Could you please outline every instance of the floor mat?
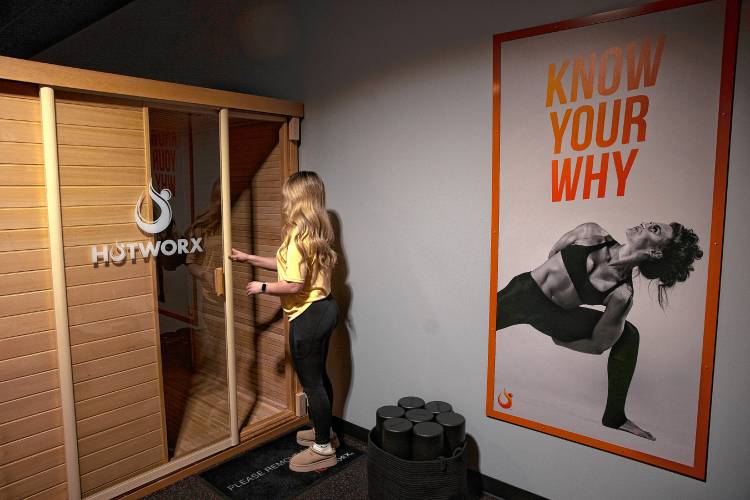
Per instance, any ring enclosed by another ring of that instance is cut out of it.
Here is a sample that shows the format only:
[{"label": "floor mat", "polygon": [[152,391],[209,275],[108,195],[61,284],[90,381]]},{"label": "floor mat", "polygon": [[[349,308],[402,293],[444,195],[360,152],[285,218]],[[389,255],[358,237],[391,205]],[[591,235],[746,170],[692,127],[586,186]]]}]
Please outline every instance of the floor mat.
[{"label": "floor mat", "polygon": [[339,465],[320,472],[299,473],[289,470],[288,463],[292,455],[304,449],[296,441],[296,431],[261,447],[250,451],[201,474],[202,478],[211,484],[220,493],[231,499],[287,499],[298,495],[315,483],[335,474],[350,464],[361,452],[342,443],[337,452]]}]

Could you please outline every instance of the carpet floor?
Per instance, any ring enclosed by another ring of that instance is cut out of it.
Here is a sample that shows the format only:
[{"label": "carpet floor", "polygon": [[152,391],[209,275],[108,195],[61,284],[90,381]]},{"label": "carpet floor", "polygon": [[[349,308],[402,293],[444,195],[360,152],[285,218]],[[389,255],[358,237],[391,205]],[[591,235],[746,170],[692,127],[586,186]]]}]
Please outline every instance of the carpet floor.
[{"label": "carpet floor", "polygon": [[[334,468],[330,470],[334,473],[316,482],[293,498],[309,500],[337,499],[358,500],[364,500],[368,499],[367,476],[367,444],[349,436],[343,436],[344,444],[363,453],[353,459],[349,465],[336,472]],[[195,475],[187,478],[145,497],[150,500],[225,500],[229,498],[214,487],[199,475]],[[499,498],[485,493],[473,497],[479,500],[486,500]],[[261,498],[265,500],[275,500],[274,496],[269,498],[265,493],[261,496],[253,497],[252,495],[245,498]]]}]

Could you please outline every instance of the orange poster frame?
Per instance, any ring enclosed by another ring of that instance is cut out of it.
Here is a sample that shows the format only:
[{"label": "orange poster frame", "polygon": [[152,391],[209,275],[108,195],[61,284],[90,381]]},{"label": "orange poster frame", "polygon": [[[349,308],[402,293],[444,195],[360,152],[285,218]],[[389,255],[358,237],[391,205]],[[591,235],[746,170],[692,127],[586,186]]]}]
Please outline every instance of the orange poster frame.
[{"label": "orange poster frame", "polygon": [[629,458],[700,480],[706,481],[708,438],[721,268],[733,94],[739,24],[740,0],[724,0],[724,25],[718,122],[711,222],[705,321],[701,361],[701,369],[694,463],[690,466],[555,427],[494,410],[495,389],[494,385],[496,340],[496,298],[498,290],[498,259],[500,168],[500,132],[501,120],[500,97],[500,57],[502,44],[508,41],[625,19],[717,0],[663,0],[641,6],[622,9],[494,35],[493,39],[492,178],[492,216],[490,266],[487,391],[486,408],[487,416]]}]

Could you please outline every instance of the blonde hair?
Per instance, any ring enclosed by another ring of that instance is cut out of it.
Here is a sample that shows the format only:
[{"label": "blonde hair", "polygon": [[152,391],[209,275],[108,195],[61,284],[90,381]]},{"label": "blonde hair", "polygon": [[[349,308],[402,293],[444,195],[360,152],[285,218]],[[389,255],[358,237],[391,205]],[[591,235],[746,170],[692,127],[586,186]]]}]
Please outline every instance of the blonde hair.
[{"label": "blonde hair", "polygon": [[220,180],[216,179],[212,186],[210,197],[209,206],[199,214],[187,230],[187,235],[191,237],[195,237],[199,236],[205,238],[209,235],[218,233],[221,229],[221,193]]},{"label": "blonde hair", "polygon": [[334,239],[334,234],[328,213],[325,206],[325,187],[319,176],[313,172],[307,171],[301,171],[291,175],[282,186],[282,211],[283,219],[281,252],[285,253],[290,241],[290,233],[296,228],[295,242],[299,248],[305,261],[311,262],[311,282],[315,281],[320,272],[330,275],[337,260],[337,256],[332,247]]}]

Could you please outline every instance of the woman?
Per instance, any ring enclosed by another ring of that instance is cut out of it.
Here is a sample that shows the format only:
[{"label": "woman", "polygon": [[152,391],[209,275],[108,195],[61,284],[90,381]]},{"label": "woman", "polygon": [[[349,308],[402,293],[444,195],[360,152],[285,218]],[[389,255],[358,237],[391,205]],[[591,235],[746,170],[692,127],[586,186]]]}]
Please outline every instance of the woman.
[{"label": "woman", "polygon": [[217,178],[212,185],[208,207],[200,213],[192,225],[188,228],[186,236],[193,239],[201,238],[202,251],[189,253],[186,257],[186,263],[191,274],[200,285],[203,298],[217,302],[215,291],[213,271],[216,267],[221,267],[223,258],[221,224],[221,187],[220,182]]},{"label": "woman", "polygon": [[[670,224],[647,222],[626,230],[626,244],[617,243],[599,224],[585,223],[563,235],[552,248],[546,262],[532,271],[515,277],[497,296],[496,330],[519,324],[528,324],[552,338],[555,344],[583,353],[600,354],[611,348],[608,361],[608,397],[602,420],[603,425],[635,434],[650,440],[656,438],[626,418],[624,409],[628,391],[637,360],[639,340],[638,330],[626,318],[633,305],[632,275],[635,268],[646,278],[658,281],[658,302],[662,308],[667,299],[667,291],[677,283],[685,281],[693,269],[694,260],[702,258],[697,235],[691,230],[678,223]],[[582,304],[605,306],[604,312],[582,306]]]},{"label": "woman", "polygon": [[334,234],[325,205],[325,190],[322,181],[315,173],[302,171],[290,176],[282,187],[282,212],[283,216],[282,243],[274,258],[251,255],[232,249],[231,260],[249,263],[260,268],[277,271],[279,281],[274,283],[249,282],[246,287],[247,295],[263,293],[280,296],[282,307],[290,320],[290,347],[296,371],[307,396],[314,429],[298,432],[297,439],[300,444],[312,446],[290,459],[290,469],[299,472],[306,472],[337,465],[335,450],[338,444],[331,430],[332,410],[332,386],[326,371],[326,361],[330,336],[338,320],[338,306],[331,296],[331,276],[337,257],[332,248]]},{"label": "woman", "polygon": [[[200,238],[202,251],[187,253],[185,260],[188,270],[193,277],[200,295],[197,301],[197,316],[198,324],[194,329],[199,335],[194,336],[193,359],[197,371],[212,371],[211,367],[223,366],[226,358],[225,327],[223,320],[217,320],[214,311],[222,311],[224,307],[223,301],[215,294],[214,269],[222,266],[223,258],[223,247],[221,227],[221,189],[219,179],[212,184],[208,206],[197,217],[186,232],[186,237],[196,239]],[[227,428],[229,424],[228,417],[225,415],[221,417]]]}]

